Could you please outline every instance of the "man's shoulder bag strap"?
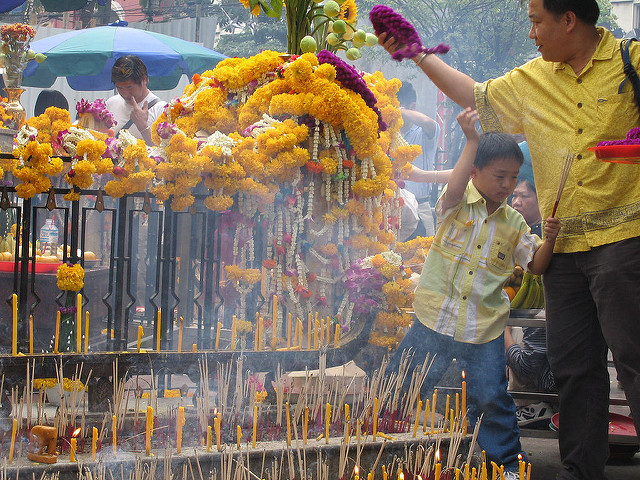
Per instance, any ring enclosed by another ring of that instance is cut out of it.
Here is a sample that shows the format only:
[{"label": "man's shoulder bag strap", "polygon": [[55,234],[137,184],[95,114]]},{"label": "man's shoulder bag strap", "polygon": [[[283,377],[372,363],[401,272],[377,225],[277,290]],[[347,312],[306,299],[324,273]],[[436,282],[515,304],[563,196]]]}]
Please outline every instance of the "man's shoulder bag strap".
[{"label": "man's shoulder bag strap", "polygon": [[628,78],[631,83],[633,88],[635,101],[640,109],[640,79],[631,61],[629,52],[630,44],[637,39],[632,38],[625,41],[621,41],[620,48],[625,76],[619,87],[618,93],[621,93]]}]

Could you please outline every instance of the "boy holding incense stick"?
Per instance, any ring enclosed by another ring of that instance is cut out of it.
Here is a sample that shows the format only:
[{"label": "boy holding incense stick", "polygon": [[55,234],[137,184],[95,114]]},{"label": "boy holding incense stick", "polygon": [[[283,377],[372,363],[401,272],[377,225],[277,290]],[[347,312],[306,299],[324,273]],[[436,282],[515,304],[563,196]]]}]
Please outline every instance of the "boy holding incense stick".
[{"label": "boy holding incense stick", "polygon": [[478,113],[468,107],[458,115],[458,120],[467,138],[467,142],[445,188],[436,205],[439,225],[415,293],[414,309],[417,319],[401,343],[387,370],[393,372],[405,350],[413,349],[412,365],[421,365],[428,353],[435,356],[421,392],[427,393],[444,374],[454,357],[458,360],[467,374],[469,404],[468,421],[473,426],[480,415],[484,415],[478,438],[480,446],[486,451],[488,460],[504,465],[510,476],[518,470],[518,455],[522,454],[516,417],[516,408],[507,388],[503,331],[509,314],[509,300],[503,287],[516,264],[528,266],[529,271],[540,275],[549,264],[560,225],[556,218],[547,218],[544,228],[544,241],[531,233],[524,218],[505,202],[515,187],[524,156],[513,136],[495,132],[479,135],[475,128]]}]

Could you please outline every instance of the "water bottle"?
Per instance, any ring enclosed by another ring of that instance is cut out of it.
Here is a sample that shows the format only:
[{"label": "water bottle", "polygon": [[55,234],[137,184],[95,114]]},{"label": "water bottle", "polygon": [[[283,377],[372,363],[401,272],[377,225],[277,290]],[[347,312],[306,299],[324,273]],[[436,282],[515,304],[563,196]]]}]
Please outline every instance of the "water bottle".
[{"label": "water bottle", "polygon": [[39,238],[43,256],[45,254],[45,250],[49,250],[51,255],[57,255],[58,240],[58,236],[59,232],[54,222],[54,218],[49,218],[41,228],[39,234]]}]

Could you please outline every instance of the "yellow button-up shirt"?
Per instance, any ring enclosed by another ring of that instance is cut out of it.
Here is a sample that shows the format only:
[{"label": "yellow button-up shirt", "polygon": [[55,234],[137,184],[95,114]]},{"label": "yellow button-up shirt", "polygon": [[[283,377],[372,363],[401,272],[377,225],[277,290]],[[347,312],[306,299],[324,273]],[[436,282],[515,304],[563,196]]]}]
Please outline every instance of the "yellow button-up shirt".
[{"label": "yellow button-up shirt", "polygon": [[516,264],[526,266],[531,260],[541,240],[531,233],[523,217],[504,202],[496,211],[488,215],[485,201],[470,180],[461,203],[442,213],[442,195],[436,206],[439,226],[429,252],[415,293],[414,310],[419,321],[429,328],[445,335],[452,336],[455,340],[468,343],[487,343],[503,333],[509,314],[510,306],[508,297],[503,287]]},{"label": "yellow button-up shirt", "polygon": [[[570,152],[575,156],[556,214],[563,224],[554,248],[556,252],[577,252],[640,235],[640,166],[599,161],[588,148],[596,146],[599,141],[622,139],[631,128],[640,126],[640,113],[634,99],[631,82],[627,81],[619,94],[619,86],[625,77],[620,51],[620,42],[606,29],[598,28],[601,40],[592,58],[578,76],[568,64],[545,61],[541,58],[537,58],[496,79],[476,84],[474,93],[483,131],[501,131],[525,134],[530,148],[542,219],[550,216],[555,202],[564,159]],[[631,47],[631,58],[635,68],[640,71],[640,45],[635,41]]]}]

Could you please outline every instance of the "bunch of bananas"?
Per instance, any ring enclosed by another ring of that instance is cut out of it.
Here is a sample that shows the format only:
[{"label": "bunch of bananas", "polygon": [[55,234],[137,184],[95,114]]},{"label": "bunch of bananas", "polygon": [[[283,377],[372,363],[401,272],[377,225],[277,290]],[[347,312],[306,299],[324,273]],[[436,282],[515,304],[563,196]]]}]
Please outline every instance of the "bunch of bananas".
[{"label": "bunch of bananas", "polygon": [[511,301],[511,309],[525,309],[544,308],[544,292],[541,277],[538,275],[534,275],[524,271],[522,278],[521,284],[516,294]]}]

